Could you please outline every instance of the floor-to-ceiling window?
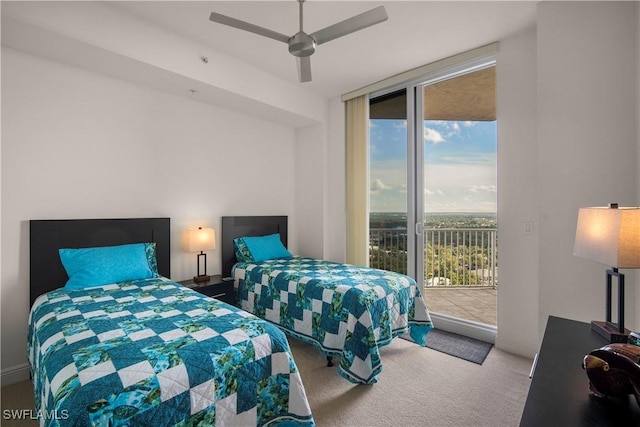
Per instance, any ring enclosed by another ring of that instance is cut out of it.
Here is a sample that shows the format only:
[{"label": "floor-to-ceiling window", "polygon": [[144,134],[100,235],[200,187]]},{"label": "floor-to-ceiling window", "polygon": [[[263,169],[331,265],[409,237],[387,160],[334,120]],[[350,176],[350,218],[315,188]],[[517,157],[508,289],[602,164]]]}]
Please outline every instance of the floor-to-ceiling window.
[{"label": "floor-to-ceiling window", "polygon": [[497,273],[498,269],[496,197],[497,122],[495,114],[495,64],[492,59],[481,64],[438,74],[370,97],[370,165],[369,169],[370,251],[370,266],[411,274],[423,286],[427,303],[431,311],[439,315],[492,326],[496,326]]},{"label": "floor-to-ceiling window", "polygon": [[407,93],[406,88],[370,99],[369,158],[369,177],[370,193],[369,204],[370,254],[369,265],[375,267],[407,274],[408,248],[408,196],[407,191],[408,169]]}]

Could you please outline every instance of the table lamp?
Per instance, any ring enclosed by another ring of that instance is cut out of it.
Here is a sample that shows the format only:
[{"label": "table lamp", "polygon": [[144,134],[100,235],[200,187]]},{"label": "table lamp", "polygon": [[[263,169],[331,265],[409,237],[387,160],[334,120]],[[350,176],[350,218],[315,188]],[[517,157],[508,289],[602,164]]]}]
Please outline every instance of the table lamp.
[{"label": "table lamp", "polygon": [[[624,327],[624,275],[618,269],[635,269],[640,268],[640,208],[634,207],[618,207],[617,203],[613,203],[606,207],[592,207],[579,209],[574,250],[574,255],[610,266],[606,271],[606,321],[592,321],[590,328],[611,342],[627,342],[630,331]],[[618,319],[617,324],[612,322],[612,276],[618,277]]]},{"label": "table lamp", "polygon": [[[187,230],[187,250],[190,252],[200,252],[197,256],[197,274],[193,279],[195,283],[207,281],[211,278],[207,275],[206,266],[206,255],[204,251],[215,249],[215,230],[212,228],[208,228],[198,227],[198,229],[191,229]],[[201,274],[201,257],[203,260],[203,274]]]}]

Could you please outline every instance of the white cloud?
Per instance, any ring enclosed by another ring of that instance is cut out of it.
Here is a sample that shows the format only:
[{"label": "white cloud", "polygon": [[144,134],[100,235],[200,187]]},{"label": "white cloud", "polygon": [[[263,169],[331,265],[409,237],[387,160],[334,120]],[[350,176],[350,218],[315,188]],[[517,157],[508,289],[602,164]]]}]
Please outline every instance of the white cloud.
[{"label": "white cloud", "polygon": [[464,126],[468,128],[471,127],[475,126],[476,123],[471,121],[465,121],[463,124]]},{"label": "white cloud", "polygon": [[497,193],[497,189],[496,185],[473,185],[467,190],[474,193]]},{"label": "white cloud", "polygon": [[439,189],[437,190],[432,190],[428,188],[425,188],[425,193],[427,196],[444,195],[445,195],[444,191]]},{"label": "white cloud", "polygon": [[370,192],[374,194],[379,194],[380,191],[389,189],[392,188],[388,186],[382,182],[383,181],[379,179],[375,179],[371,181],[370,186]]},{"label": "white cloud", "polygon": [[444,142],[445,140],[441,133],[437,130],[426,127],[424,129],[424,140],[430,142],[434,144],[438,144]]},{"label": "white cloud", "polygon": [[460,126],[458,122],[442,121],[430,121],[430,123],[441,128],[438,130],[425,126],[424,131],[424,141],[430,142],[434,144],[438,144],[443,142],[447,139],[459,134],[460,134]]}]

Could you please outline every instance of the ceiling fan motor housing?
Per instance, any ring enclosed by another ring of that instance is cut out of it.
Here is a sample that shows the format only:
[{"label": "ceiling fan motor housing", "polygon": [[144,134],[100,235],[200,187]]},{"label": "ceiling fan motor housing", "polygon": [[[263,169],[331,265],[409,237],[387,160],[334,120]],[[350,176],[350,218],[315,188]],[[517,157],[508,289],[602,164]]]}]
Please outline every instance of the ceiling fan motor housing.
[{"label": "ceiling fan motor housing", "polygon": [[306,57],[311,55],[315,52],[317,44],[314,38],[305,33],[301,31],[297,33],[288,40],[289,52],[293,55],[297,57]]}]

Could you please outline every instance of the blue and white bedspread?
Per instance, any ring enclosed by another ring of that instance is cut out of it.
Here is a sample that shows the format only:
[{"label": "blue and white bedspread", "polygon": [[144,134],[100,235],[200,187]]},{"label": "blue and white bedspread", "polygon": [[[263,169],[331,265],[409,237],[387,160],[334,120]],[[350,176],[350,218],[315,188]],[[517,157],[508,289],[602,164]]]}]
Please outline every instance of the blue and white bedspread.
[{"label": "blue and white bedspread", "polygon": [[35,302],[30,313],[28,351],[35,391],[37,413],[42,415],[40,425],[109,426],[196,426],[314,424],[304,388],[285,335],[274,326],[242,310],[205,296],[164,278],[155,278],[73,291],[55,290],[39,297]]},{"label": "blue and white bedspread", "polygon": [[258,263],[236,263],[232,272],[239,302],[242,308],[276,324],[293,336],[319,347],[326,356],[340,356],[338,372],[349,381],[356,383],[375,383],[382,369],[379,348],[390,343],[394,337],[409,333],[412,339],[421,346],[426,345],[426,335],[432,328],[432,322],[420,291],[412,278],[398,273],[301,257],[271,259]]}]

